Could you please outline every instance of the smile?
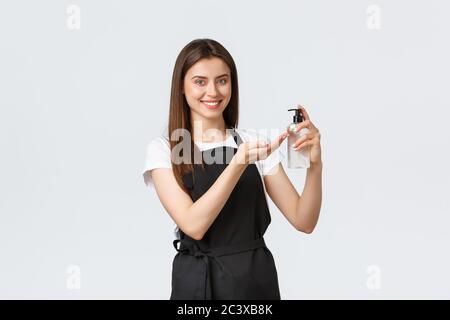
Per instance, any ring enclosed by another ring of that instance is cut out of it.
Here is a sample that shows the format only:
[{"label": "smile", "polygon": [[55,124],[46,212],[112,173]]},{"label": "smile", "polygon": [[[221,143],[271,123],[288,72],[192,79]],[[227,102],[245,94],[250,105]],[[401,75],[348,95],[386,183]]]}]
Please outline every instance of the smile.
[{"label": "smile", "polygon": [[221,104],[219,103],[223,100],[200,100],[207,108],[212,109],[218,108],[217,107]]}]

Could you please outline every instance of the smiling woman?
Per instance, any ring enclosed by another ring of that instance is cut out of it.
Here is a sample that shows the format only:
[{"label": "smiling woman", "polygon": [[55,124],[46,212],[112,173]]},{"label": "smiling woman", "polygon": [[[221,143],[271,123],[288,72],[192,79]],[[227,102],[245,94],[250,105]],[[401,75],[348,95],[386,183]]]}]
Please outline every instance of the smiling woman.
[{"label": "smiling woman", "polygon": [[[270,143],[265,139],[236,128],[238,121],[238,79],[235,63],[228,51],[219,42],[209,39],[197,39],[186,45],[177,57],[173,73],[167,139],[159,139],[148,146],[144,180],[151,181],[163,206],[177,226],[173,245],[177,252],[172,263],[172,286],[171,299],[280,299],[277,270],[272,254],[266,245],[263,236],[271,221],[265,189],[289,221],[297,229],[310,233],[319,214],[314,206],[311,214],[300,216],[297,211],[305,207],[296,191],[282,169],[276,150],[287,135],[286,131]],[[320,170],[311,165],[312,179],[318,181]],[[306,183],[316,189],[318,183]],[[200,154],[200,162],[195,161]],[[215,161],[203,161],[208,158]],[[180,149],[179,145],[188,147]]]}]

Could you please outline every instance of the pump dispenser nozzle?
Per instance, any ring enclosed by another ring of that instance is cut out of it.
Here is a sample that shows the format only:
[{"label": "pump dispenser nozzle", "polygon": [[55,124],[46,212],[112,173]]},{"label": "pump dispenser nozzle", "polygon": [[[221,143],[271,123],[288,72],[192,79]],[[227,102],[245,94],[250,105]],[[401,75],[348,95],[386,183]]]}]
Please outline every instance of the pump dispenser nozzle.
[{"label": "pump dispenser nozzle", "polygon": [[300,109],[296,108],[294,109],[288,109],[288,111],[295,111],[295,115],[293,117],[293,123],[299,123],[303,121],[303,119],[302,115],[300,111]]}]

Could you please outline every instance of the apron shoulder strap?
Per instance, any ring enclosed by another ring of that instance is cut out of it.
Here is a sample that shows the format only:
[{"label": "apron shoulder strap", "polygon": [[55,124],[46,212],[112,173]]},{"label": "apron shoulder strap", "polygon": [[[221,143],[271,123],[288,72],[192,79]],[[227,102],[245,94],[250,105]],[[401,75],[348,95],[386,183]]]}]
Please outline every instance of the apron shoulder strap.
[{"label": "apron shoulder strap", "polygon": [[239,145],[243,142],[239,134],[237,133],[236,128],[232,128],[231,133],[234,139],[237,146],[239,147]]}]

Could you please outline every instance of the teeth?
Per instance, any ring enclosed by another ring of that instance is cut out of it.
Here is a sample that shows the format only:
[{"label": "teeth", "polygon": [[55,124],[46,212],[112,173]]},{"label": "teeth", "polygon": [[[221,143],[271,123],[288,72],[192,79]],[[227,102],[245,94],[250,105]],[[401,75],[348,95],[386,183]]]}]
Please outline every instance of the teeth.
[{"label": "teeth", "polygon": [[203,103],[209,106],[216,106],[219,102],[220,101],[212,102],[207,102],[203,101]]}]

